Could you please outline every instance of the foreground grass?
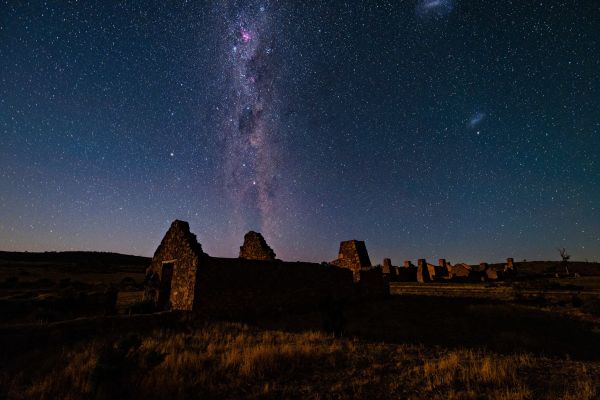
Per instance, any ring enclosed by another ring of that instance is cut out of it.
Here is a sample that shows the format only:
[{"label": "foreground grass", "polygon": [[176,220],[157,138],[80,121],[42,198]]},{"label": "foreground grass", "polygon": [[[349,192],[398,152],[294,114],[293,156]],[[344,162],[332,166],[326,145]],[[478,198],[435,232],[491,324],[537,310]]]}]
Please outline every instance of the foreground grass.
[{"label": "foreground grass", "polygon": [[116,338],[93,339],[59,349],[50,355],[48,351],[24,356],[14,372],[4,372],[0,379],[6,397],[17,399],[95,399],[122,398],[156,399],[223,398],[298,398],[321,399],[372,398],[453,399],[595,399],[600,395],[599,363],[552,359],[526,353],[501,354],[479,349],[451,349],[411,344],[393,344],[348,338],[336,339],[322,332],[306,331],[297,333],[255,328],[236,323],[204,323],[184,332],[159,330]]}]

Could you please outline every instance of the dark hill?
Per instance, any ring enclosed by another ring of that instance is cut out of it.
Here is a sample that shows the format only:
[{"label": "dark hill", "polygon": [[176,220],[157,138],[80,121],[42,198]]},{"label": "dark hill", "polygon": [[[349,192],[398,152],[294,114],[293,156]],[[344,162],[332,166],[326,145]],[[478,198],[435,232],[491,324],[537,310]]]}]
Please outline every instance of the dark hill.
[{"label": "dark hill", "polygon": [[151,260],[150,258],[116,253],[102,252],[73,251],[61,252],[10,252],[0,251],[0,267],[57,267],[61,269],[90,270],[105,272],[121,271],[123,270],[142,271],[148,266]]}]

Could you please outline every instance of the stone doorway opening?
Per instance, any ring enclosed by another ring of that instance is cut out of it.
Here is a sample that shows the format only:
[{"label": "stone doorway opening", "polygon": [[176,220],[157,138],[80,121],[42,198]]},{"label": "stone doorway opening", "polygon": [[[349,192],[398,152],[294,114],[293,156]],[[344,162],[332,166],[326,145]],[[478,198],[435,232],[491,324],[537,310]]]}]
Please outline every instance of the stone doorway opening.
[{"label": "stone doorway opening", "polygon": [[159,310],[163,310],[170,309],[170,297],[172,282],[174,266],[175,260],[162,263],[161,275],[157,306]]}]

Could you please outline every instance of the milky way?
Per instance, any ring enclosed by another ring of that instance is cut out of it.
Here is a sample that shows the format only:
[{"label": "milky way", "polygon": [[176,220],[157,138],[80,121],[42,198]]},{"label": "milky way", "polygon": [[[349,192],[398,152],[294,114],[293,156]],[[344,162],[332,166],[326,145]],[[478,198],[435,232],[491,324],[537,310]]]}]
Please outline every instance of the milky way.
[{"label": "milky way", "polygon": [[228,77],[228,90],[222,106],[229,111],[223,134],[225,135],[225,158],[224,169],[226,190],[234,206],[234,229],[260,229],[267,235],[273,234],[276,218],[275,204],[277,193],[277,161],[279,156],[276,138],[277,133],[277,103],[274,79],[276,72],[274,60],[275,45],[272,14],[268,4],[246,4],[240,6],[229,4],[223,14],[226,18],[227,39],[223,49],[225,58],[223,74]]},{"label": "milky way", "polygon": [[454,262],[500,261],[510,256],[520,259],[557,259],[556,247],[566,247],[576,260],[598,259],[600,252],[600,139],[600,73],[600,9],[589,1],[570,2],[482,1],[439,0],[381,1],[218,0],[210,2],[182,1],[4,1],[0,7],[0,250],[106,250],[151,256],[173,219],[187,220],[208,255],[236,257],[245,231],[260,230],[281,259],[321,261],[335,258],[340,240],[365,239],[373,263],[390,256],[395,264],[407,259],[444,257]]}]

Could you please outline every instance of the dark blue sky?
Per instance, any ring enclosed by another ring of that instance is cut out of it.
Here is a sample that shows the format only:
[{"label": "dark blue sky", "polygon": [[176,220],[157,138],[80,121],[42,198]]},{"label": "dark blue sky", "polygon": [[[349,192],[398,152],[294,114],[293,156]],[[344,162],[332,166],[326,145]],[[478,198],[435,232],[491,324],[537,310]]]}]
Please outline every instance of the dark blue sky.
[{"label": "dark blue sky", "polygon": [[394,2],[253,1],[117,3],[115,2],[0,2],[0,250],[102,250],[151,255],[173,218],[187,220],[210,255],[236,256],[245,230],[261,230],[280,258],[322,261],[335,258],[339,241],[353,238],[366,240],[373,263],[390,256],[396,265],[405,259],[445,257],[454,262],[498,261],[512,255],[517,259],[556,259],[563,245],[577,259],[600,260],[600,3],[558,0],[553,2],[429,0]]}]

